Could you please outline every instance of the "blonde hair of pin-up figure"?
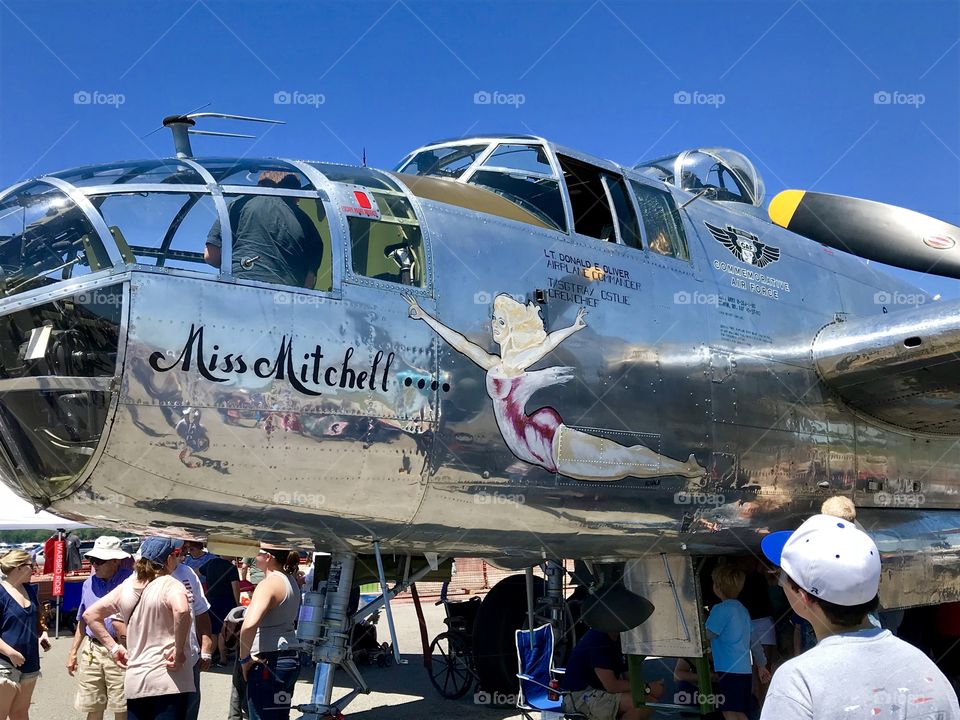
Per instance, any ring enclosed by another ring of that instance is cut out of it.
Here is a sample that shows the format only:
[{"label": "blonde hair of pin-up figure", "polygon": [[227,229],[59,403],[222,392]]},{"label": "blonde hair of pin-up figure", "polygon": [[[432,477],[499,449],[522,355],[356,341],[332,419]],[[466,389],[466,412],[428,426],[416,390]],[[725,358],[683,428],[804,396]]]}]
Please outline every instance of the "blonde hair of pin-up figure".
[{"label": "blonde hair of pin-up figure", "polygon": [[539,307],[531,303],[525,305],[506,294],[496,295],[493,305],[493,336],[495,341],[500,344],[504,352],[513,352],[525,350],[543,344],[547,337]]}]

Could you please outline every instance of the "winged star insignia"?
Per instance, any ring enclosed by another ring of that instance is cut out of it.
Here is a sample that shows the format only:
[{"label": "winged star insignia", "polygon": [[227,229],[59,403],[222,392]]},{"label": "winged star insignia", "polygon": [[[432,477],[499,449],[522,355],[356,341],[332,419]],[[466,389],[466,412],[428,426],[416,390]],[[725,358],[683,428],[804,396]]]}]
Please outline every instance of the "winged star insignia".
[{"label": "winged star insignia", "polygon": [[704,223],[718,242],[725,246],[739,261],[761,268],[780,259],[780,252],[779,248],[761,242],[757,236],[749,232],[728,225],[724,229],[704,220]]}]

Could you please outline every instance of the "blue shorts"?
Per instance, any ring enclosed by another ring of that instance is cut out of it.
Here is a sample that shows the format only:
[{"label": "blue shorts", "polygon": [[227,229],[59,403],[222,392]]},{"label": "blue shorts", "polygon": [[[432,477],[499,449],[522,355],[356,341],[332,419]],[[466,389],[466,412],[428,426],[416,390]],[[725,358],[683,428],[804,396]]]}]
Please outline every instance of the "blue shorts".
[{"label": "blue shorts", "polygon": [[723,696],[720,705],[720,711],[748,713],[749,709],[752,686],[752,674],[722,673],[719,676],[719,694]]},{"label": "blue shorts", "polygon": [[258,654],[262,661],[251,666],[247,681],[247,706],[250,720],[289,720],[295,683],[298,679],[300,668],[300,652],[296,651],[262,652]]}]

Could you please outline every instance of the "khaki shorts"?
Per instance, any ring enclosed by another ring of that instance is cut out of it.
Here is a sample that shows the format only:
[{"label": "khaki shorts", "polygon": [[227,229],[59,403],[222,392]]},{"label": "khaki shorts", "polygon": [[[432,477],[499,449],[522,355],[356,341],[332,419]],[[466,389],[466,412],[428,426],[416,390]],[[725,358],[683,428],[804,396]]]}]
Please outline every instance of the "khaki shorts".
[{"label": "khaki shorts", "polygon": [[618,716],[620,707],[620,695],[616,693],[611,693],[601,690],[591,688],[581,691],[575,691],[563,696],[563,708],[565,712],[576,712],[586,715],[589,720],[616,720]]},{"label": "khaki shorts", "polygon": [[85,713],[108,710],[112,712],[126,712],[126,700],[124,692],[124,671],[115,661],[105,647],[93,641],[86,635],[81,644],[77,659],[79,684],[75,701],[75,708],[78,712]]}]

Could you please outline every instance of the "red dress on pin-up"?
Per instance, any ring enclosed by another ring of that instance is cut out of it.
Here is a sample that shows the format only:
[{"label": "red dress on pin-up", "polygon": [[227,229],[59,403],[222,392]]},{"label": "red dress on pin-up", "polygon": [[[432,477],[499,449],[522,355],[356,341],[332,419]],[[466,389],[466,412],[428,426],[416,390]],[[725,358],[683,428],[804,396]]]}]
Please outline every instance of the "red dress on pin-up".
[{"label": "red dress on pin-up", "polygon": [[[554,383],[555,367],[539,371],[529,371],[513,377],[496,374],[491,369],[486,376],[486,386],[488,394],[491,398],[497,423],[506,444],[517,457],[527,462],[541,466],[551,472],[557,472],[553,449],[554,439],[563,420],[557,411],[549,407],[540,408],[528,416],[524,411],[528,400],[538,389]],[[551,379],[546,382],[548,375]]]}]

